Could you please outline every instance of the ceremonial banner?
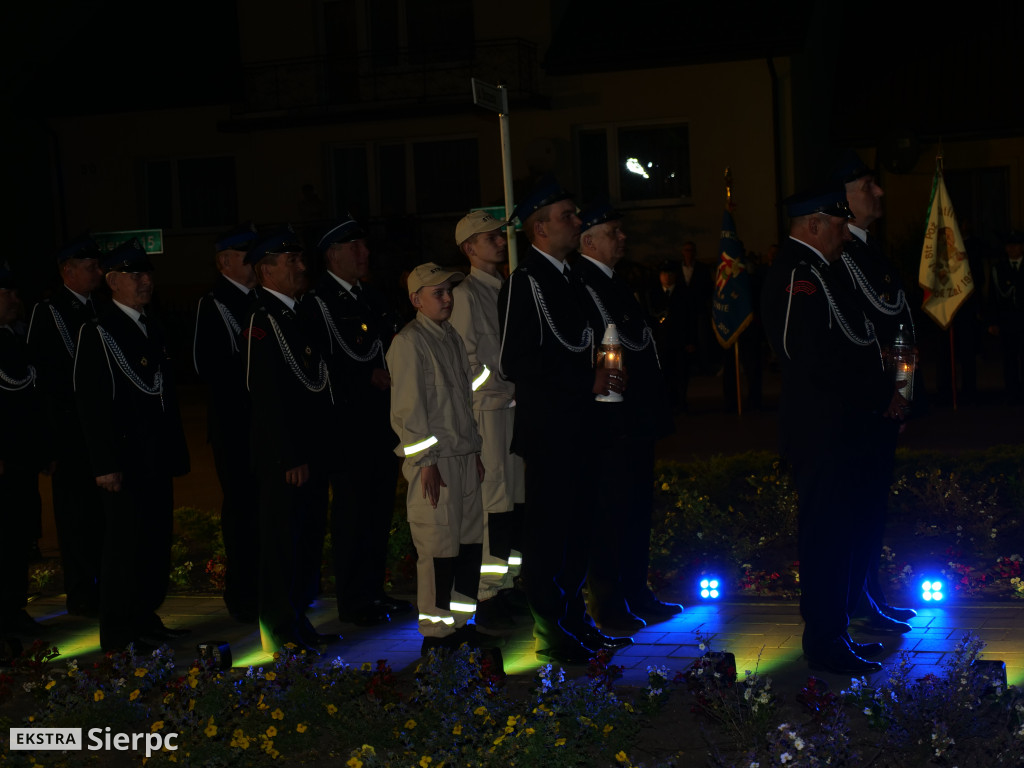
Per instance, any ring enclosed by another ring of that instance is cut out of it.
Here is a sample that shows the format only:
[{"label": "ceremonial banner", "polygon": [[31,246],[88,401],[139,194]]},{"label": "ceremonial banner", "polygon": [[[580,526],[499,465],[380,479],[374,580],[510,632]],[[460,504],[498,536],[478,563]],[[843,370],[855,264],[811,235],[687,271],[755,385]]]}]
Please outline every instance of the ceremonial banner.
[{"label": "ceremonial banner", "polygon": [[964,244],[956,222],[954,211],[944,183],[941,168],[936,168],[919,271],[919,284],[924,292],[923,309],[943,329],[948,328],[956,312],[973,289],[974,285]]},{"label": "ceremonial banner", "polygon": [[723,348],[730,348],[753,319],[750,275],[743,259],[743,248],[737,236],[734,220],[729,210],[724,210],[720,240],[720,262],[716,270],[715,289],[713,298],[712,317],[715,335]]}]

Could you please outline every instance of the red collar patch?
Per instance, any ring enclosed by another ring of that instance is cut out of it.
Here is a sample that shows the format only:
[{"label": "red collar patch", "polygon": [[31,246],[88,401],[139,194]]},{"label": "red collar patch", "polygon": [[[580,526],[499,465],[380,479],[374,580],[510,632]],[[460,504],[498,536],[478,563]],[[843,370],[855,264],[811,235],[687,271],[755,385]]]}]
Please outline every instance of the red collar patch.
[{"label": "red collar patch", "polygon": [[809,295],[816,293],[817,288],[813,282],[805,280],[799,280],[801,281],[796,281],[786,287],[787,292],[792,294],[803,293]]},{"label": "red collar patch", "polygon": [[247,338],[253,338],[257,340],[262,340],[266,336],[266,332],[262,329],[258,327],[248,327],[243,332],[243,336]]}]

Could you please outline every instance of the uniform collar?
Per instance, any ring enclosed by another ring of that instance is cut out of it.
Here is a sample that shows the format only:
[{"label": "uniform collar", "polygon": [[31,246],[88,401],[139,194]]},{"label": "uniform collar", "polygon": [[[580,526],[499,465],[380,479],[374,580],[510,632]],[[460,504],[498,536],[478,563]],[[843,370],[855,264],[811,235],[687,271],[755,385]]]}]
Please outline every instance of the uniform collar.
[{"label": "uniform collar", "polygon": [[612,268],[605,264],[584,254],[580,254],[582,258],[586,259],[599,269],[611,280],[614,276],[614,272]]},{"label": "uniform collar", "polygon": [[[560,273],[565,273],[565,267],[568,267],[568,262],[564,261],[560,261],[551,255],[538,248],[534,245],[533,248],[546,259],[550,262],[555,269]],[[568,268],[571,270],[571,267]]]},{"label": "uniform collar", "polygon": [[813,246],[791,235],[790,234],[790,239],[795,241],[799,243],[814,252],[821,260],[827,267],[828,262],[823,255],[822,252]]},{"label": "uniform collar", "polygon": [[242,284],[225,275],[222,274],[222,277],[235,287],[241,292],[245,295],[249,295],[252,289],[248,288]]},{"label": "uniform collar", "polygon": [[329,270],[328,269],[327,274],[331,277],[350,293],[354,296],[355,295],[353,291],[354,287],[359,283],[352,284],[337,275]]},{"label": "uniform collar", "polygon": [[287,308],[293,311],[295,310],[296,302],[294,298],[268,288],[263,289],[278,298],[281,302],[285,304]]},{"label": "uniform collar", "polygon": [[867,243],[868,233],[866,230],[859,227],[853,224],[848,224],[848,228],[852,235],[853,235],[866,244]]},{"label": "uniform collar", "polygon": [[88,302],[90,297],[86,295],[80,294],[76,292],[71,289],[66,285],[63,287],[76,298],[84,305]]}]

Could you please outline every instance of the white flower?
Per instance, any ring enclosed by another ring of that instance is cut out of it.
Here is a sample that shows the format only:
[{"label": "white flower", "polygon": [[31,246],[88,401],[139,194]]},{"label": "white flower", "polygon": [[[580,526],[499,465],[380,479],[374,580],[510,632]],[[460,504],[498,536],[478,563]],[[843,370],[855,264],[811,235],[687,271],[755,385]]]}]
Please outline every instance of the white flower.
[{"label": "white flower", "polygon": [[783,723],[778,726],[777,730],[784,732],[789,730],[790,727],[788,723]]},{"label": "white flower", "polygon": [[745,701],[746,700],[750,700],[752,691],[748,687],[744,692],[743,696]]},{"label": "white flower", "polygon": [[792,755],[788,752],[784,752],[780,757],[780,763],[785,764],[789,762],[793,759]]},{"label": "white flower", "polygon": [[803,749],[805,745],[804,740],[798,737],[794,740],[793,744],[798,751]]},{"label": "white flower", "polygon": [[870,707],[865,707],[863,711],[864,714],[869,716],[873,713]]},{"label": "white flower", "polygon": [[698,646],[699,650],[703,651],[706,650],[706,646],[704,642],[700,642]]}]

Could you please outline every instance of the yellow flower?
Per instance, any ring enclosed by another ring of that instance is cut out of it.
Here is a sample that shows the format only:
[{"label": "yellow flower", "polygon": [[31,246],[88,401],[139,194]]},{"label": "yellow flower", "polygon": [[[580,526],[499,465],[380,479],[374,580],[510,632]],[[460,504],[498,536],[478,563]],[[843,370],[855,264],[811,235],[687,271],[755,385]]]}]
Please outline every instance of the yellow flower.
[{"label": "yellow flower", "polygon": [[337,706],[333,704],[328,704],[326,708],[329,715],[334,715],[338,710]]},{"label": "yellow flower", "polygon": [[428,768],[432,761],[431,757],[425,755],[420,758],[419,764],[420,768]]},{"label": "yellow flower", "polygon": [[266,735],[270,738],[274,738],[277,734],[277,730],[275,726],[271,725],[265,731]]},{"label": "yellow flower", "polygon": [[362,768],[363,762],[355,757],[351,757],[346,764],[349,768]]},{"label": "yellow flower", "polygon": [[616,760],[621,763],[628,763],[629,759],[624,751],[619,751],[615,756]]},{"label": "yellow flower", "polygon": [[49,690],[53,688],[56,684],[55,680],[51,680],[45,685],[45,690]]},{"label": "yellow flower", "polygon": [[173,698],[174,694],[172,693],[168,693],[163,699],[163,701],[164,705],[168,705],[171,701]]},{"label": "yellow flower", "polygon": [[482,705],[480,706],[474,710],[474,714],[479,716],[480,715],[484,715],[488,713],[486,707],[482,706]]},{"label": "yellow flower", "polygon": [[615,727],[609,724],[606,724],[603,728],[603,733],[606,734],[610,733],[614,728]]},{"label": "yellow flower", "polygon": [[267,672],[265,675],[265,679],[268,681],[274,681],[276,678],[276,673],[272,671],[271,672]]},{"label": "yellow flower", "polygon": [[102,690],[95,690],[93,697],[94,701],[97,702],[101,701],[106,697]]},{"label": "yellow flower", "polygon": [[154,722],[151,726],[151,732],[155,732],[161,730],[164,726],[164,720],[159,720]]},{"label": "yellow flower", "polygon": [[565,745],[566,741],[566,738],[562,737],[562,738],[557,739],[554,744],[556,746],[561,746]]},{"label": "yellow flower", "polygon": [[461,724],[457,724],[452,728],[452,733],[455,735],[461,735],[462,731],[462,727]]},{"label": "yellow flower", "polygon": [[299,733],[305,733],[308,727],[305,723],[299,723],[296,727],[296,731]]},{"label": "yellow flower", "polygon": [[509,716],[507,720],[507,725],[510,726],[515,726],[518,721],[518,717],[516,716]]},{"label": "yellow flower", "polygon": [[129,698],[130,701],[133,701],[139,697],[140,693],[139,689],[135,689],[130,693]]},{"label": "yellow flower", "polygon": [[669,491],[670,487],[668,483],[667,482],[663,482],[661,488],[662,491]]},{"label": "yellow flower", "polygon": [[530,727],[526,729],[525,730],[526,735],[531,736],[535,733],[535,729],[531,727]]},{"label": "yellow flower", "polygon": [[494,743],[492,744],[497,745],[504,741],[506,734],[502,734],[492,742]]},{"label": "yellow flower", "polygon": [[193,711],[195,704],[195,699],[191,699],[189,702],[188,707],[188,711]]},{"label": "yellow flower", "polygon": [[405,724],[404,727],[408,729],[412,729],[416,727],[417,724],[415,720],[411,719],[408,719]]},{"label": "yellow flower", "polygon": [[272,719],[279,720],[284,720],[284,713],[280,708],[276,708],[271,714]]},{"label": "yellow flower", "polygon": [[136,677],[144,677],[149,671],[145,668],[140,667],[136,669],[134,673]]},{"label": "yellow flower", "polygon": [[210,738],[212,738],[217,735],[218,730],[217,726],[211,723],[204,730],[205,735]]},{"label": "yellow flower", "polygon": [[370,663],[368,662],[364,662],[361,667],[361,671],[371,671],[372,668]]}]

